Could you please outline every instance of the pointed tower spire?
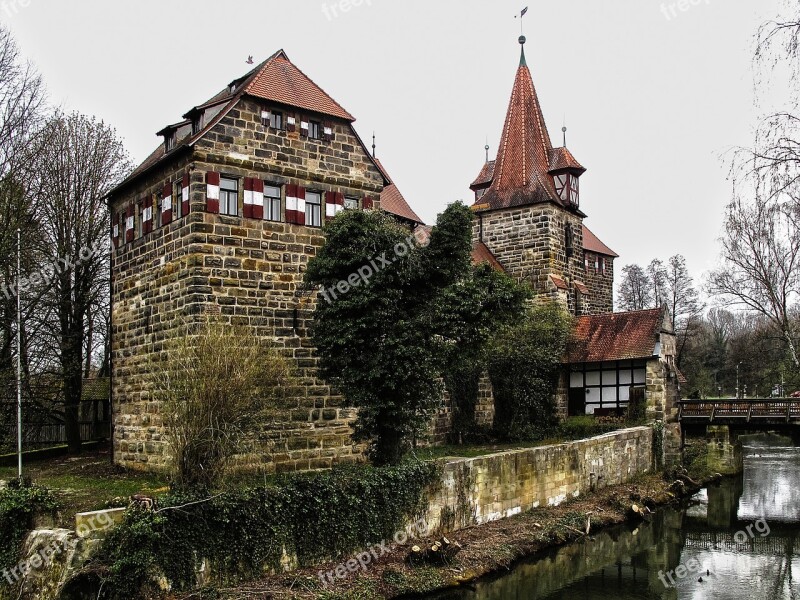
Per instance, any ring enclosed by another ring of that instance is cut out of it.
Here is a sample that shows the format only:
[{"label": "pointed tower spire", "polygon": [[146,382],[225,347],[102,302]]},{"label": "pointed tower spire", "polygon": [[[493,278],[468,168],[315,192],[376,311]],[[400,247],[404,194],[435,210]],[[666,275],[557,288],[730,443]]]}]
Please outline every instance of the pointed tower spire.
[{"label": "pointed tower spire", "polygon": [[524,45],[527,41],[525,36],[523,35],[519,37],[519,41],[521,48],[520,67],[527,67],[527,63],[524,50]]}]

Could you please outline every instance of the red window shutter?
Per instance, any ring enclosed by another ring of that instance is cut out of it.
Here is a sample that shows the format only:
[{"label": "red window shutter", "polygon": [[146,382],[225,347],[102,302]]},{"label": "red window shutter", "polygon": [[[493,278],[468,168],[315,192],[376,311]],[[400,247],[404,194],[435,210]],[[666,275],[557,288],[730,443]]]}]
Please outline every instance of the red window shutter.
[{"label": "red window shutter", "polygon": [[301,225],[305,225],[306,221],[305,202],[305,188],[301,186],[297,186],[298,209],[296,214],[297,218],[296,223]]},{"label": "red window shutter", "polygon": [[[305,120],[301,117],[299,127],[300,125],[300,135],[303,137],[308,137],[309,133],[309,129],[310,125],[309,121]],[[305,125],[305,127],[302,126]]]},{"label": "red window shutter", "polygon": [[206,172],[206,179],[207,188],[206,197],[206,210],[211,213],[218,214],[220,209],[220,174],[215,172]]},{"label": "red window shutter", "polygon": [[365,210],[369,210],[373,209],[374,204],[372,198],[370,197],[365,197],[363,201],[363,207]]},{"label": "red window shutter", "polygon": [[140,206],[139,211],[141,215],[142,222],[141,227],[141,234],[144,235],[149,233],[150,220],[148,217],[147,209],[148,205],[148,198],[146,197],[140,201],[139,206]]},{"label": "red window shutter", "polygon": [[329,142],[333,141],[334,137],[333,130],[333,122],[327,122],[323,124],[324,130],[324,139]]},{"label": "red window shutter", "polygon": [[336,197],[335,202],[338,207],[337,211],[341,211],[344,206],[344,194],[342,193],[336,193]]},{"label": "red window shutter", "polygon": [[297,185],[293,184],[288,184],[286,187],[286,223],[297,223]]},{"label": "red window shutter", "polygon": [[263,180],[254,177],[253,182],[254,205],[253,206],[253,218],[264,220],[264,184]]},{"label": "red window shutter", "polygon": [[243,216],[246,218],[253,218],[253,178],[246,177],[244,181],[244,193]]},{"label": "red window shutter", "polygon": [[335,217],[336,213],[336,192],[325,192],[325,217],[331,219]]},{"label": "red window shutter", "polygon": [[171,183],[166,183],[162,193],[162,225],[167,225],[171,223],[173,211],[172,206],[174,200],[172,196],[173,192],[173,187]]},{"label": "red window shutter", "polygon": [[190,211],[190,177],[188,172],[183,174],[181,185],[181,216],[184,217],[188,215]]},{"label": "red window shutter", "polygon": [[292,114],[288,114],[287,117],[286,128],[287,132],[295,132],[297,125],[296,119],[297,119],[296,115]]}]

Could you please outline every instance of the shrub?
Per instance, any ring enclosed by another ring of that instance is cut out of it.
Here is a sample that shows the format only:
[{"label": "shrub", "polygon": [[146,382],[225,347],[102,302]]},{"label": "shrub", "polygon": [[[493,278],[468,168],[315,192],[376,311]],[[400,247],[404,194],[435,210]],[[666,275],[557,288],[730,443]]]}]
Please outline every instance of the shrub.
[{"label": "shrub", "polygon": [[536,305],[513,325],[501,328],[491,343],[487,361],[495,399],[494,429],[501,437],[513,441],[534,441],[550,435],[556,431],[558,421],[555,408],[554,397],[559,375],[561,358],[564,354],[571,327],[571,321],[567,314],[555,303]]},{"label": "shrub", "polygon": [[18,562],[21,545],[27,532],[33,528],[35,518],[40,515],[54,513],[58,507],[57,501],[49,490],[43,487],[21,485],[16,481],[12,481],[10,486],[0,491],[0,564],[4,568]]},{"label": "shrub", "polygon": [[207,320],[198,324],[186,325],[183,333],[165,342],[160,358],[151,365],[152,391],[153,398],[162,402],[168,440],[172,452],[173,484],[174,489],[206,491],[218,484],[228,462],[263,421],[263,416],[284,394],[292,382],[288,363],[265,341],[242,328],[213,320]]},{"label": "shrub", "polygon": [[[300,566],[308,566],[328,557],[338,558],[366,548],[382,540],[388,540],[410,520],[416,520],[426,506],[426,488],[438,478],[439,469],[435,463],[407,462],[395,467],[375,468],[362,466],[338,468],[331,471],[299,474],[283,477],[271,486],[226,493],[209,498],[174,494],[161,500],[159,512],[132,510],[127,514],[125,522],[113,530],[103,543],[91,568],[96,579],[103,581],[103,600],[125,600],[142,597],[143,591],[158,596],[152,584],[154,578],[164,575],[176,591],[192,589],[196,584],[195,571],[201,560],[207,559],[224,584],[258,577],[270,569],[280,570],[284,551],[297,554]],[[83,588],[101,587],[84,581]]]}]

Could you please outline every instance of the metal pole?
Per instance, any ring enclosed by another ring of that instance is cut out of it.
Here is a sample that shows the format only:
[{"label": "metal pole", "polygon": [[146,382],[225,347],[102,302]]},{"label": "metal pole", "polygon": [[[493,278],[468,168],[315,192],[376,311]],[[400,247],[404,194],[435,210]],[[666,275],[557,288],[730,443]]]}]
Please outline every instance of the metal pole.
[{"label": "metal pole", "polygon": [[20,287],[21,273],[21,233],[19,227],[17,230],[17,284],[16,288],[17,304],[17,438],[18,460],[18,476],[21,482],[23,473],[22,468],[22,404],[21,381],[21,291]]}]

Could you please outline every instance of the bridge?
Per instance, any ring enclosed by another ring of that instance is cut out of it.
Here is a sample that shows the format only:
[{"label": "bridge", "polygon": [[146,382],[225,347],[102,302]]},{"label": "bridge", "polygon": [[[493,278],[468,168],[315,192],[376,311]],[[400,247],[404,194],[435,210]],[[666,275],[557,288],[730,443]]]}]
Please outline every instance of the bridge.
[{"label": "bridge", "polygon": [[732,426],[738,429],[752,429],[756,430],[768,427],[800,426],[800,399],[749,399],[741,400],[733,399],[711,400],[678,400],[678,419],[683,426],[694,426],[723,425]]}]

